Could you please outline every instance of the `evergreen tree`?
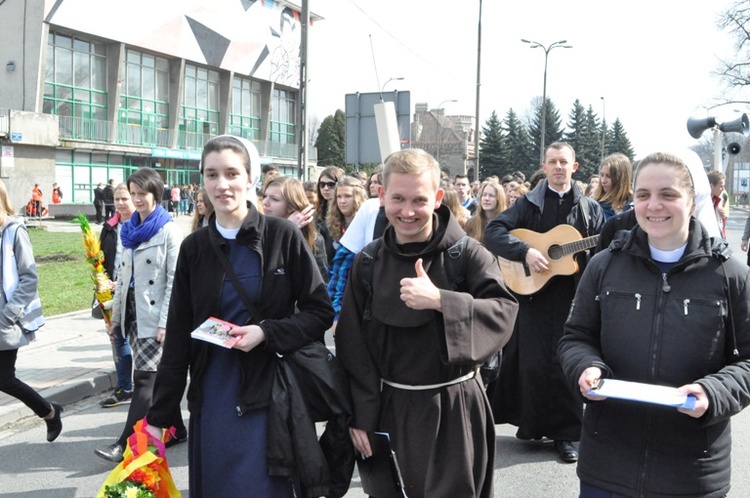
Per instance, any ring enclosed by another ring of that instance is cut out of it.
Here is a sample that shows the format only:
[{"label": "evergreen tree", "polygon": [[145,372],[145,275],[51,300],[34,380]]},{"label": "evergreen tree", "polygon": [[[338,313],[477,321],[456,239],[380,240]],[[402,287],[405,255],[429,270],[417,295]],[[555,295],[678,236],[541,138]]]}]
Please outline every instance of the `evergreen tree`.
[{"label": "evergreen tree", "polygon": [[582,137],[585,135],[587,120],[586,119],[586,111],[585,109],[578,99],[576,99],[570,112],[568,118],[568,122],[564,136],[564,140],[572,146],[576,152],[577,156],[583,147]]},{"label": "evergreen tree", "polygon": [[600,162],[601,164],[601,147],[600,122],[592,106],[589,106],[586,112],[582,129],[579,138],[579,147],[576,151],[576,160],[579,164],[576,178],[585,181],[592,175],[598,173]]},{"label": "evergreen tree", "polygon": [[480,177],[485,178],[492,175],[496,175],[500,177],[504,174],[503,169],[503,164],[505,144],[505,140],[502,133],[501,123],[495,111],[493,111],[482,130],[482,136],[480,140]]},{"label": "evergreen tree", "polygon": [[[562,127],[562,120],[559,112],[553,102],[547,97],[546,102],[545,135],[545,147],[554,142],[562,140],[563,134]],[[542,104],[540,98],[534,104],[534,116],[529,126],[529,134],[538,151],[540,150],[541,134],[541,124]]]},{"label": "evergreen tree", "polygon": [[315,144],[318,152],[318,165],[323,166],[336,166],[343,167],[345,164],[345,115],[343,111],[339,109],[332,115],[325,118],[321,124]]},{"label": "evergreen tree", "polygon": [[535,149],[533,145],[527,129],[511,107],[507,112],[504,122],[506,153],[503,163],[512,171],[521,171],[528,177],[539,168],[538,159],[538,149]]},{"label": "evergreen tree", "polygon": [[619,118],[617,118],[612,127],[611,134],[611,138],[609,138],[611,146],[607,148],[611,153],[618,152],[625,154],[631,161],[634,161],[635,154],[630,141],[627,136],[627,134]]}]

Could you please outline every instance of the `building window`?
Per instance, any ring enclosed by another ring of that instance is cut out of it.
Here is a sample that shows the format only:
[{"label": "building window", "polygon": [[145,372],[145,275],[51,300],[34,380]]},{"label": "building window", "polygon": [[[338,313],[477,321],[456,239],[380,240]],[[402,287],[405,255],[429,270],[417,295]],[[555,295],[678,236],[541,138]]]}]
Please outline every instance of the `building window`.
[{"label": "building window", "polygon": [[107,91],[106,76],[107,48],[105,43],[82,39],[50,31],[48,38],[48,44],[43,105],[43,113],[79,118],[84,121],[98,120],[107,121]]},{"label": "building window", "polygon": [[118,131],[118,142],[139,145],[155,145],[166,146],[170,143],[168,139],[169,117],[169,60],[128,49],[121,70],[121,95],[118,119],[120,124]]},{"label": "building window", "polygon": [[296,114],[296,107],[295,94],[289,91],[281,89],[274,89],[271,121],[270,124],[270,141],[275,143],[292,144],[296,144],[296,132],[295,128]]},{"label": "building window", "polygon": [[185,70],[184,93],[181,115],[180,132],[180,145],[187,148],[200,149],[210,137],[218,134],[219,126],[219,72],[188,64],[186,64]]},{"label": "building window", "polygon": [[240,136],[252,141],[260,140],[260,128],[261,120],[260,116],[261,104],[261,83],[244,78],[236,77],[233,79],[232,100],[232,111],[230,114],[230,134]]}]

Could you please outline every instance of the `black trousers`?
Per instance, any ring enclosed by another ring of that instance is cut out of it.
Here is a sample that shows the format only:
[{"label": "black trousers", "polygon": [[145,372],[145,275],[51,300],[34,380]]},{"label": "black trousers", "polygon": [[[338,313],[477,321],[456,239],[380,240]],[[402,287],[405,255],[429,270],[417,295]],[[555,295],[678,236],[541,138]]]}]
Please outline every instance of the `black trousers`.
[{"label": "black trousers", "polygon": [[38,416],[42,418],[50,413],[51,409],[51,404],[47,401],[32,388],[17,378],[15,374],[15,366],[17,357],[18,349],[10,350],[0,351],[0,391],[16,398],[22,402],[34,412]]}]

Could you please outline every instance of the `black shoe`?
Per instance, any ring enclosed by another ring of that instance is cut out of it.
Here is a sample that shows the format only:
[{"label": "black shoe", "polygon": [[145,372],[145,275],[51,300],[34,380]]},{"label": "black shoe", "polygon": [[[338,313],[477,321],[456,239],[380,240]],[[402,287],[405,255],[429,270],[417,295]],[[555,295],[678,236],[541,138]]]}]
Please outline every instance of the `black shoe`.
[{"label": "black shoe", "polygon": [[103,447],[95,449],[94,453],[101,458],[116,463],[120,463],[123,459],[123,455],[124,449],[117,443],[113,443],[113,444]]},{"label": "black shoe", "polygon": [[185,442],[188,438],[187,434],[180,436],[174,436],[170,433],[168,433],[167,438],[164,442],[165,448],[169,448],[177,444]]},{"label": "black shoe", "polygon": [[59,436],[62,430],[61,414],[63,410],[62,406],[57,403],[51,403],[53,409],[55,413],[53,418],[49,419],[44,419],[47,426],[47,441],[52,442]]},{"label": "black shoe", "polygon": [[574,463],[578,461],[578,452],[574,446],[571,441],[555,440],[554,442],[555,448],[559,455],[562,461],[568,463]]}]

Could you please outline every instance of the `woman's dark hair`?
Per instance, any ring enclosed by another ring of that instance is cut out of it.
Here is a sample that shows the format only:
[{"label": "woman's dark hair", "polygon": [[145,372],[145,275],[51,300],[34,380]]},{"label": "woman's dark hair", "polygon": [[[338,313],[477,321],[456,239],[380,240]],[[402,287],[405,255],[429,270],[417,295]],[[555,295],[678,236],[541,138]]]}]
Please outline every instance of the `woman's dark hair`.
[{"label": "woman's dark hair", "polygon": [[222,135],[209,140],[204,146],[201,157],[200,171],[203,175],[203,167],[207,155],[212,152],[220,152],[227,149],[231,150],[243,158],[243,164],[248,175],[251,176],[250,169],[250,156],[246,147],[238,140],[232,136]]},{"label": "woman's dark hair", "polygon": [[[330,178],[335,182],[339,182],[345,175],[345,171],[339,167],[333,166],[328,166],[319,174],[319,179],[326,177]],[[318,184],[317,192],[318,198],[317,215],[319,220],[325,220],[327,216],[328,202],[322,195]]]},{"label": "woman's dark hair", "polygon": [[153,169],[149,167],[141,167],[129,176],[126,181],[129,191],[132,183],[136,184],[140,188],[154,195],[154,199],[157,204],[161,202],[164,189],[164,182],[158,173]]}]

